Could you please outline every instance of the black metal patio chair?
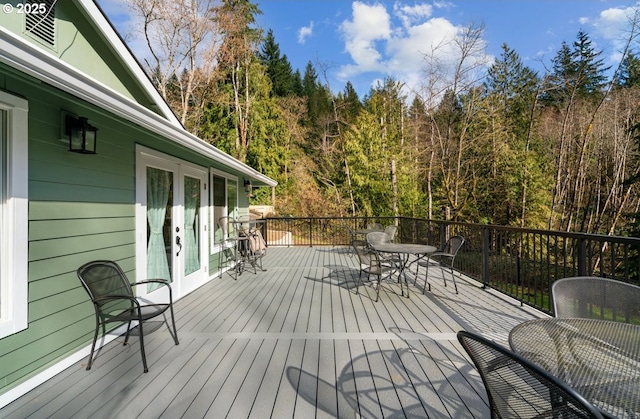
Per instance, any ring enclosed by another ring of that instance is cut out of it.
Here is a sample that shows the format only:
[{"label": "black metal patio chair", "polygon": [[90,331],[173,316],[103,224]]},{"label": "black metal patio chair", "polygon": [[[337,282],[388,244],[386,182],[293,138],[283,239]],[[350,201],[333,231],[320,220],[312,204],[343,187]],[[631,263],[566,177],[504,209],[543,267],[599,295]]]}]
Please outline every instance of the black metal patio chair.
[{"label": "black metal patio chair", "polygon": [[492,418],[595,418],[604,418],[599,410],[561,380],[512,351],[476,334],[465,331],[458,331],[457,337],[479,372],[487,393]]},{"label": "black metal patio chair", "polygon": [[[378,253],[368,245],[366,241],[360,240],[352,240],[352,246],[359,260],[360,265],[359,280],[359,284],[362,285],[362,274],[365,273],[368,280],[373,275],[377,277],[376,297],[375,301],[378,302],[382,280],[389,278],[397,270],[397,266],[384,260]],[[355,292],[358,292],[357,287]]]},{"label": "black metal patio chair", "polygon": [[589,276],[561,278],[552,283],[552,298],[555,316],[562,318],[591,318],[627,322],[640,322],[640,287],[635,285],[612,279]]},{"label": "black metal patio chair", "polygon": [[[143,337],[143,322],[163,314],[165,324],[169,327],[165,314],[168,309],[171,314],[173,332],[169,329],[176,345],[179,344],[174,314],[171,287],[167,281],[159,279],[151,279],[131,284],[117,262],[105,260],[98,260],[84,264],[77,270],[77,274],[83,286],[89,295],[95,310],[96,326],[92,345],[86,370],[90,370],[92,365],[94,351],[101,326],[103,335],[106,333],[106,324],[114,322],[128,323],[124,342],[127,346],[132,322],[137,321],[138,325],[140,346],[144,372],[148,372]],[[133,291],[133,287],[153,283],[160,284],[168,289],[168,303],[160,304],[143,304],[139,302]]]},{"label": "black metal patio chair", "polygon": [[[442,266],[448,266],[454,284],[455,292],[458,293],[457,285],[455,279],[453,268],[456,256],[463,245],[465,240],[463,236],[458,235],[449,238],[446,243],[443,249],[437,251],[418,261],[417,266],[418,270],[420,265],[426,268],[425,277],[425,283],[423,289],[423,294],[428,285],[429,292],[431,289],[428,283],[428,277],[429,267],[432,263],[436,263]],[[445,287],[447,286],[446,279],[443,271],[443,278]],[[413,284],[417,281],[418,273],[416,270],[416,279]]]}]

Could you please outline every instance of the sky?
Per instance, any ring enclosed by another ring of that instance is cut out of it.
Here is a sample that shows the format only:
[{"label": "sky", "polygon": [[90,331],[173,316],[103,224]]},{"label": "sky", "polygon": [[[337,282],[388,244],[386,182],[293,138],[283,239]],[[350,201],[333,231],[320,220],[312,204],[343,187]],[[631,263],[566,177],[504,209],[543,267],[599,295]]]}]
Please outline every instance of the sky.
[{"label": "sky", "polygon": [[[348,80],[362,97],[386,77],[391,77],[404,84],[409,91],[423,89],[428,61],[455,63],[458,49],[455,41],[466,28],[480,25],[484,27],[480,41],[484,51],[475,57],[484,68],[502,53],[502,45],[506,44],[518,53],[524,64],[543,75],[563,42],[572,44],[581,30],[587,33],[596,49],[603,51],[602,58],[606,64],[614,67],[618,64],[631,8],[637,5],[636,1],[620,0],[452,0],[445,1],[293,0],[252,0],[263,13],[257,17],[258,24],[265,32],[271,29],[283,55],[287,56],[294,70],[298,69],[303,74],[308,61],[315,65],[321,82],[328,83],[333,92],[342,91]],[[130,20],[119,0],[99,0],[98,2],[121,35],[130,40]],[[133,45],[132,49],[136,55],[143,55],[144,51]]]}]

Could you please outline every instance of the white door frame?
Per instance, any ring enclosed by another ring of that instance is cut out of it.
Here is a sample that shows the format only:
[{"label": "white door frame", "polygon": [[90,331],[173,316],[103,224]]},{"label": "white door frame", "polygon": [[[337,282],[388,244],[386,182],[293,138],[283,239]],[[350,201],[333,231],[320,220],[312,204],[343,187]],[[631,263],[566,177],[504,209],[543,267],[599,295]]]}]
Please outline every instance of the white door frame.
[{"label": "white door frame", "polygon": [[[147,253],[147,167],[153,167],[171,172],[174,176],[171,252],[172,262],[172,290],[174,299],[178,299],[201,286],[209,280],[208,273],[209,269],[208,228],[208,194],[207,187],[208,181],[207,170],[201,167],[174,157],[156,151],[137,144],[136,151],[136,277],[138,282],[147,279]],[[183,184],[185,175],[201,180],[199,229],[200,245],[200,269],[188,276],[184,276],[184,258],[185,252],[179,251],[179,247],[176,243],[176,236],[180,236],[182,243],[184,239],[184,189]],[[166,301],[167,296],[163,288],[150,292],[143,286],[139,286],[136,291],[138,296],[147,301]]]}]

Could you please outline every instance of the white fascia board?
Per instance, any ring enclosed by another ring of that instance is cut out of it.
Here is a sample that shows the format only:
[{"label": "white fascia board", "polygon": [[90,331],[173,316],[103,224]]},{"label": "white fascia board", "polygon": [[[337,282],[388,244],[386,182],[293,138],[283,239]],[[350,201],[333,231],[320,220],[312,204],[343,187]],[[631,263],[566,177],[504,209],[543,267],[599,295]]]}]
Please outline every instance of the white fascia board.
[{"label": "white fascia board", "polygon": [[80,7],[85,13],[85,18],[95,23],[95,27],[113,48],[136,78],[161,111],[165,117],[178,126],[182,127],[182,125],[164,99],[159,93],[138,62],[131,52],[126,46],[121,38],[114,29],[102,11],[93,0],[78,0]]},{"label": "white fascia board", "polygon": [[190,133],[183,128],[175,125],[170,121],[157,114],[81,72],[47,52],[37,48],[8,31],[0,27],[0,61],[39,80],[135,123],[144,128],[241,173],[251,179],[269,186],[276,186],[277,182],[236,159]]}]

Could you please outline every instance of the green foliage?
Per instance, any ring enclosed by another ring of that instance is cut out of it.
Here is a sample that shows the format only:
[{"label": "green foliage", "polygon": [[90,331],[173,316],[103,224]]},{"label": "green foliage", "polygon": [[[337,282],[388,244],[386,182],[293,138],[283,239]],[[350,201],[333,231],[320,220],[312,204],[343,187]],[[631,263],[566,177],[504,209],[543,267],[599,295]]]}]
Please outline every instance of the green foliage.
[{"label": "green foliage", "polygon": [[[580,32],[572,45],[564,43],[552,62],[552,71],[541,78],[523,63],[516,51],[503,44],[501,53],[480,81],[464,86],[453,81],[428,99],[421,98],[421,92],[408,92],[403,84],[389,76],[361,98],[349,81],[336,95],[321,80],[311,61],[303,70],[293,70],[270,29],[264,36],[254,23],[259,8],[248,0],[222,0],[215,17],[222,36],[217,73],[203,89],[204,111],[188,121],[202,138],[277,181],[275,206],[278,213],[305,216],[329,215],[443,217],[445,207],[455,220],[540,228],[559,225],[579,225],[586,230],[620,231],[640,235],[639,198],[635,192],[640,178],[638,143],[631,147],[622,140],[630,136],[628,128],[639,121],[635,108],[640,97],[640,61],[632,53],[623,59],[614,94],[602,102],[607,69],[585,32]],[[252,203],[271,203],[271,190],[257,188]],[[180,98],[178,75],[173,77],[166,88],[172,97]],[[567,181],[556,190],[563,179],[578,179],[580,189]],[[570,218],[552,225],[553,216]],[[614,224],[628,215],[623,226]],[[459,73],[457,82],[468,77]]]}]

